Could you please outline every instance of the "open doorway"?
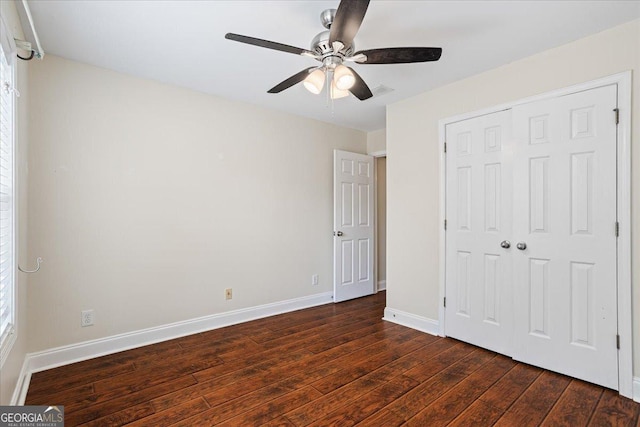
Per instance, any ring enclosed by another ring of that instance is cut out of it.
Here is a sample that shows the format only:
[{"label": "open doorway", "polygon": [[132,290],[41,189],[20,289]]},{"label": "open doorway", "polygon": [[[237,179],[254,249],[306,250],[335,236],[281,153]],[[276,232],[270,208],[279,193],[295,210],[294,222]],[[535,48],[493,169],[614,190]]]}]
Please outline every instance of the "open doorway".
[{"label": "open doorway", "polygon": [[377,282],[376,291],[386,290],[386,207],[387,203],[386,192],[386,156],[375,157],[376,165],[376,256],[376,278]]}]

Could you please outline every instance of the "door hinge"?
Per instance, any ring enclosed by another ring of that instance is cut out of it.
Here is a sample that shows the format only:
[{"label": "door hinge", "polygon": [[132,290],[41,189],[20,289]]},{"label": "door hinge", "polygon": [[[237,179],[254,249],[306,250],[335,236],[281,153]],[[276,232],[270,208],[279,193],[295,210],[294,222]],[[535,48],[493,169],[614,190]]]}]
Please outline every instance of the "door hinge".
[{"label": "door hinge", "polygon": [[615,236],[618,237],[619,237],[619,231],[620,227],[619,226],[619,222],[616,221],[615,226]]},{"label": "door hinge", "polygon": [[619,124],[619,110],[620,109],[617,108],[613,109],[613,110],[615,114],[615,123],[618,124]]},{"label": "door hinge", "polygon": [[444,230],[447,230],[447,221],[445,218],[444,223]]},{"label": "door hinge", "polygon": [[620,334],[616,335],[616,344],[618,351],[620,348],[620,335],[618,335]]},{"label": "door hinge", "polygon": [[444,296],[443,301],[444,308],[446,308],[446,296],[445,298]]},{"label": "door hinge", "polygon": [[444,142],[444,153],[447,153],[447,144],[448,143]]}]

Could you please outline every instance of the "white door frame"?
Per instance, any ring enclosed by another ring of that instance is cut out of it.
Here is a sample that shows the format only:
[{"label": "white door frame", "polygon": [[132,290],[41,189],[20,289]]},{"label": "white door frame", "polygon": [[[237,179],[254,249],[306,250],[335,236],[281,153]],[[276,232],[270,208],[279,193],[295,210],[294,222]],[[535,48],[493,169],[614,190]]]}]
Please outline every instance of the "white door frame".
[{"label": "white door frame", "polygon": [[512,108],[518,105],[557,97],[613,84],[618,84],[618,94],[619,124],[617,130],[617,208],[620,231],[617,243],[618,307],[618,332],[620,336],[620,348],[618,354],[618,372],[619,394],[633,399],[633,357],[631,256],[631,70],[595,80],[579,84],[488,108],[439,120],[440,174],[440,216],[441,224],[439,238],[439,335],[445,336],[445,318],[444,313],[446,242],[444,226],[446,218],[446,159],[444,149],[446,130],[448,124]]}]

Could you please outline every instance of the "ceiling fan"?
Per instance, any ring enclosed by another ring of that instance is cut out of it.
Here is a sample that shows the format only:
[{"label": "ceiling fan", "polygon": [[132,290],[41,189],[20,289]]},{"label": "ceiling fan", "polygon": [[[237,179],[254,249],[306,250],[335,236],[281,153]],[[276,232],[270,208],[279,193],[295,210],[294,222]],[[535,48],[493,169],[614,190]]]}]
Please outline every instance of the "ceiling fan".
[{"label": "ceiling fan", "polygon": [[321,13],[321,22],[327,30],[320,33],[314,37],[309,50],[262,39],[231,33],[225,35],[226,39],[271,49],[309,57],[319,61],[322,65],[305,69],[283,81],[270,89],[267,93],[278,93],[301,82],[311,92],[318,95],[326,85],[332,99],[348,96],[349,92],[361,100],[366,100],[374,95],[358,73],[350,67],[343,65],[343,62],[354,62],[360,64],[391,64],[436,61],[440,58],[443,49],[431,47],[402,47],[371,49],[356,52],[353,40],[361,25],[369,4],[369,0],[341,0],[338,9],[327,9]]}]

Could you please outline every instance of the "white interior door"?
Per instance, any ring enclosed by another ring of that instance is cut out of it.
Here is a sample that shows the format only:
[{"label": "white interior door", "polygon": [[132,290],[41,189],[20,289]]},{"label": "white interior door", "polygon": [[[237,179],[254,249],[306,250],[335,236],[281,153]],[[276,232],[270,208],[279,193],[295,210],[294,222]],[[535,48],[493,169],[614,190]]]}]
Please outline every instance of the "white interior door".
[{"label": "white interior door", "polygon": [[526,249],[514,249],[515,285],[515,311],[514,358],[529,363],[618,390],[617,350],[616,261],[616,125],[614,112],[617,102],[616,86],[612,85],[566,96],[518,106],[513,109],[514,149],[514,181],[517,188],[514,201],[514,240],[526,245]]},{"label": "white interior door", "polygon": [[512,191],[510,148],[511,111],[503,111],[447,125],[446,130],[447,152],[447,187],[446,209],[447,213],[446,248],[446,299],[445,322],[447,335],[505,354],[510,354],[513,316],[511,286],[512,248],[506,247],[511,234],[512,202]]},{"label": "white interior door", "polygon": [[374,293],[374,192],[373,157],[334,149],[334,301],[337,302],[372,294]]},{"label": "white interior door", "polygon": [[617,86],[611,85],[551,99],[520,105],[507,112],[500,112],[447,125],[446,215],[447,219],[445,275],[446,291],[445,325],[447,335],[512,356],[518,360],[618,390],[617,310],[616,163],[617,130],[614,111],[617,106]]}]

